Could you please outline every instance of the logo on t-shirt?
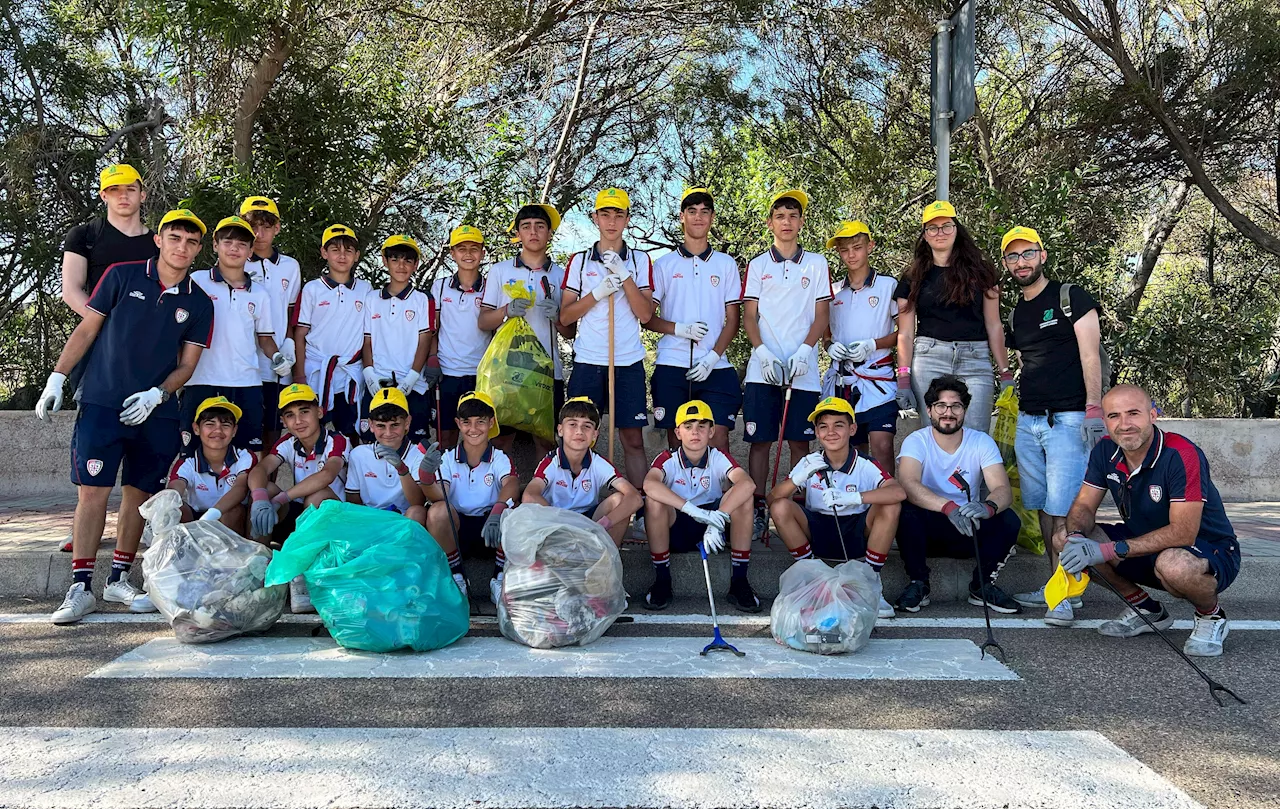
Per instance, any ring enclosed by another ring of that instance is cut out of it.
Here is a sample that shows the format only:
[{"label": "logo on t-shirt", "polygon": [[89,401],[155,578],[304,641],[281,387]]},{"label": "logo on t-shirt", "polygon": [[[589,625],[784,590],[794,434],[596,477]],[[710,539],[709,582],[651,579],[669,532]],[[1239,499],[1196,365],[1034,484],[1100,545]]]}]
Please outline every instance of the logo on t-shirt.
[{"label": "logo on t-shirt", "polygon": [[1162,499],[1163,491],[1162,487],[1158,485],[1151,485],[1149,488],[1149,495],[1152,501],[1158,503]]},{"label": "logo on t-shirt", "polygon": [[493,473],[487,473],[484,477],[484,484],[487,486],[492,486],[494,482],[494,477]]},{"label": "logo on t-shirt", "polygon": [[714,275],[710,277],[710,282],[711,286],[716,287],[720,284],[720,280],[719,276]]},{"label": "logo on t-shirt", "polygon": [[255,312],[255,304],[252,302],[247,302],[247,310],[250,315],[253,315]]},{"label": "logo on t-shirt", "polygon": [[1053,318],[1053,310],[1054,309],[1050,308],[1045,310],[1042,320],[1047,322]]},{"label": "logo on t-shirt", "polygon": [[371,470],[364,473],[364,477],[377,479],[378,475]]},{"label": "logo on t-shirt", "polygon": [[801,285],[802,289],[807,289],[810,283],[810,279],[807,277],[801,277]]},{"label": "logo on t-shirt", "polygon": [[358,300],[354,302],[354,307],[356,312],[362,311],[363,307],[363,302]]},{"label": "logo on t-shirt", "polygon": [[589,492],[592,487],[592,482],[590,478],[585,478],[582,482],[582,488],[584,492]]},{"label": "logo on t-shirt", "polygon": [[146,299],[145,294],[138,290],[131,291],[129,296],[141,300],[145,301]]},{"label": "logo on t-shirt", "polygon": [[878,296],[869,296],[868,301],[869,305],[873,308],[877,306],[880,300]]},{"label": "logo on t-shirt", "polygon": [[180,324],[185,322],[188,318],[189,314],[187,310],[179,308],[175,312],[175,318],[176,322]]},{"label": "logo on t-shirt", "polygon": [[410,322],[414,319],[416,315],[415,310],[405,310],[404,314],[406,322]]}]

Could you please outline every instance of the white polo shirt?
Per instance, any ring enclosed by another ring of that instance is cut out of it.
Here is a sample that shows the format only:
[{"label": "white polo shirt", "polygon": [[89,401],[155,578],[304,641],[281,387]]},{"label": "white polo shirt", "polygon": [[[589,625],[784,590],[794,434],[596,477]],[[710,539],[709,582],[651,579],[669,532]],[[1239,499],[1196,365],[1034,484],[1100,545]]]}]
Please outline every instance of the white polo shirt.
[{"label": "white polo shirt", "polygon": [[191,273],[191,278],[208,296],[213,303],[214,323],[211,345],[202,352],[188,385],[214,385],[230,387],[258,387],[261,383],[258,358],[263,355],[257,343],[258,335],[274,335],[270,298],[266,289],[246,274],[244,286],[239,288],[229,285],[216,267]]},{"label": "white polo shirt", "polygon": [[[721,335],[726,319],[726,307],[742,302],[742,282],[736,263],[729,255],[710,249],[697,255],[688,252],[683,244],[654,262],[653,294],[664,320],[681,323],[704,322],[710,327],[706,336],[694,346],[693,361],[697,361],[714,348]],[[662,335],[657,342],[656,364],[690,368],[690,340],[672,335]],[[715,368],[732,368],[731,363],[723,355]]]},{"label": "white polo shirt", "polygon": [[368,281],[354,277],[346,284],[335,282],[327,273],[303,285],[298,311],[298,325],[310,328],[306,340],[306,360],[309,378],[318,368],[322,373],[330,358],[339,357],[339,364],[359,363],[363,346],[365,318],[364,311],[365,301],[373,290]]},{"label": "white polo shirt", "polygon": [[[264,258],[254,255],[245,266],[246,271],[253,279],[255,284],[261,284],[267,291],[271,301],[271,315],[276,343],[279,347],[291,335],[302,290],[302,284],[299,264],[294,258],[273,250],[271,257]],[[265,382],[289,382],[289,376],[277,377],[271,369],[270,358],[261,354],[259,363],[260,379]],[[295,308],[291,319],[290,307]]]},{"label": "white polo shirt", "polygon": [[186,501],[193,511],[202,512],[214,507],[234,486],[240,475],[245,474],[257,464],[257,455],[253,452],[228,446],[222,472],[214,471],[206,460],[202,451],[197,447],[193,455],[180,456],[175,462],[168,477],[170,482],[181,480],[186,483]]},{"label": "white polo shirt", "polygon": [[569,462],[562,449],[558,448],[544,457],[535,470],[534,477],[542,479],[546,484],[542,496],[551,506],[590,514],[609,494],[608,490],[617,474],[613,466],[604,458],[589,450],[584,457],[581,472],[576,476],[572,473]]},{"label": "white polo shirt", "polygon": [[662,470],[664,484],[674,493],[694,505],[703,506],[718,503],[726,490],[732,486],[729,476],[730,471],[738,467],[734,460],[716,448],[708,447],[697,464],[692,463],[682,449],[666,450],[658,455],[650,468]]},{"label": "white polo shirt", "polygon": [[[608,336],[608,299],[601,299],[577,322],[578,330],[574,345],[575,362],[603,366],[609,365]],[[616,366],[630,365],[645,359],[645,351],[640,334],[640,322],[632,310],[624,292],[620,289],[614,296],[614,361]],[[562,289],[574,292],[581,298],[590,295],[592,290],[600,284],[607,273],[596,245],[589,250],[574,254],[565,272]],[[641,290],[652,289],[653,266],[647,253],[629,248],[624,244],[619,253],[632,279]]]},{"label": "white polo shirt", "polygon": [[[358,493],[363,504],[376,508],[395,507],[399,513],[404,514],[410,506],[401,486],[400,477],[393,465],[374,456],[373,444],[364,444],[351,449],[348,455],[348,469],[346,475],[345,491]],[[400,454],[410,472],[412,479],[417,482],[418,469],[424,453],[420,445],[410,440],[406,440]]]},{"label": "white polo shirt", "polygon": [[[541,268],[533,268],[524,263],[518,253],[516,258],[501,262],[491,267],[486,277],[481,306],[487,309],[498,309],[510,303],[512,299],[505,289],[507,284],[514,281],[521,283],[539,299],[546,297],[548,290],[559,306],[561,301],[564,270],[551,259]],[[544,348],[554,361],[554,380],[563,380],[563,370],[559,347],[559,335],[553,322],[531,311],[527,320]]]},{"label": "white polo shirt", "polygon": [[[329,458],[341,458],[344,462],[342,469],[329,486],[339,500],[345,501],[345,482],[347,475],[348,441],[342,434],[323,428],[312,451],[308,453],[296,438],[289,434],[284,435],[271,450],[271,454],[280,458],[283,463],[291,466],[295,484],[318,472]],[[295,498],[293,502],[302,502],[302,498]]]},{"label": "white polo shirt", "polygon": [[[373,367],[380,378],[400,380],[411,370],[421,334],[431,331],[434,327],[432,320],[432,307],[427,295],[409,286],[393,296],[385,286],[379,290],[370,290],[364,301],[364,334],[371,337]],[[412,390],[417,393],[425,393],[428,385],[421,378]]]},{"label": "white polo shirt", "polygon": [[[892,333],[898,310],[894,293],[897,283],[896,278],[871,272],[863,285],[855,290],[843,283],[834,296],[830,305],[830,328],[833,340],[845,344],[866,339],[878,339]],[[860,413],[895,399],[896,381],[890,348],[874,349],[864,364],[840,363],[838,383],[857,387],[861,394],[855,409]]]},{"label": "white polo shirt", "polygon": [[[995,464],[1004,464],[994,438],[985,432],[963,428],[961,443],[954,454],[947,453],[937,443],[931,427],[926,426],[906,436],[897,458],[910,457],[922,463],[922,484],[936,494],[950,499],[958,505],[963,505],[971,500],[980,502],[980,490],[984,479],[982,469]],[[962,488],[952,479],[959,473],[969,485],[971,497],[967,497]]]},{"label": "white polo shirt", "polygon": [[468,462],[465,449],[460,443],[455,449],[445,452],[439,476],[445,485],[448,502],[462,515],[473,516],[486,516],[498,501],[501,488],[505,479],[517,473],[509,457],[501,450],[490,445],[475,468],[471,468]]},{"label": "white polo shirt", "polygon": [[454,377],[472,376],[476,374],[478,365],[490,343],[493,333],[479,328],[478,319],[486,287],[486,278],[479,276],[474,287],[464,289],[457,273],[445,278],[437,278],[431,286],[430,301],[433,308],[432,325],[437,335],[437,352],[442,372],[446,375]]},{"label": "white polo shirt", "polygon": [[[789,358],[804,342],[815,319],[816,303],[831,300],[832,294],[827,261],[821,255],[809,252],[798,246],[796,254],[785,258],[773,247],[752,259],[748,265],[743,293],[744,300],[758,302],[761,338],[785,366]],[[817,355],[815,350],[809,360],[806,374],[791,382],[794,389],[816,392],[820,390]],[[754,349],[747,367],[745,383],[765,383]]]},{"label": "white polo shirt", "polygon": [[[873,461],[860,455],[851,449],[848,458],[843,466],[813,476],[808,480],[805,492],[805,508],[813,513],[830,515],[832,510],[824,505],[821,497],[824,490],[828,488],[827,478],[830,477],[831,488],[848,492],[865,492],[875,490],[886,481],[893,480]],[[864,503],[856,506],[837,508],[836,512],[840,517],[859,514],[869,509],[869,504]],[[825,461],[825,453],[814,453],[822,456]]]}]

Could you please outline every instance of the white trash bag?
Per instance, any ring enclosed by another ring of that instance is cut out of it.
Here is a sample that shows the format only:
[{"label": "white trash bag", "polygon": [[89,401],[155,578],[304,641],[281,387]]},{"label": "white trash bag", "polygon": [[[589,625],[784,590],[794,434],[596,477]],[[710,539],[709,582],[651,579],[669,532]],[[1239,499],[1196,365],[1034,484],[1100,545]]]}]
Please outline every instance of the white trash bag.
[{"label": "white trash bag", "polygon": [[771,609],[771,631],[776,642],[796,649],[826,655],[858,651],[867,644],[876,621],[881,590],[878,576],[862,560],[848,561],[833,568],[819,559],[807,559],[796,562],[781,575],[779,583],[780,591]]},{"label": "white trash bag", "polygon": [[507,512],[502,519],[502,546],[507,559],[501,597],[498,606],[499,628],[505,637],[531,647],[545,649],[576,644],[585,645],[600,637],[627,608],[620,555],[610,536],[597,523],[580,514],[556,508],[527,504]]},{"label": "white trash bag", "polygon": [[264,587],[263,581],[272,553],[265,546],[241,537],[218,521],[200,521],[180,524],[182,499],[176,490],[165,489],[148,499],[139,509],[155,537],[143,560],[146,590],[153,603],[168,621],[180,643],[211,643],[244,633],[267,630],[283,613],[287,586]]}]

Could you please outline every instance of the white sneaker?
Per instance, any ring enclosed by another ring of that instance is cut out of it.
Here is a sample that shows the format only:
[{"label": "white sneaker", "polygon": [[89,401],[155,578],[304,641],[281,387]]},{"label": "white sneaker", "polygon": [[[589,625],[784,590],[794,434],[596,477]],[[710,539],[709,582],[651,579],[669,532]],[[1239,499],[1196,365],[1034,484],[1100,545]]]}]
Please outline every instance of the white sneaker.
[{"label": "white sneaker", "polygon": [[467,581],[464,575],[460,573],[453,573],[453,579],[459,590],[465,598],[469,598],[469,593]]},{"label": "white sneaker", "polygon": [[103,601],[127,605],[132,613],[148,613],[157,611],[146,593],[135,587],[125,577],[111,583],[105,586],[103,594]]},{"label": "white sneaker", "polygon": [[493,604],[497,606],[501,600],[502,588],[502,584],[505,573],[499,572],[497,576],[491,579],[490,584],[490,597]]},{"label": "white sneaker", "polygon": [[76,623],[85,616],[96,611],[97,603],[95,596],[82,583],[76,582],[71,585],[60,607],[51,614],[52,622],[56,625],[64,625]]},{"label": "white sneaker", "polygon": [[647,540],[647,534],[645,528],[645,523],[643,515],[636,515],[633,519],[631,533],[634,535],[644,536]]},{"label": "white sneaker", "polygon": [[1044,623],[1050,626],[1065,627],[1071,627],[1074,623],[1074,610],[1070,600],[1064,600],[1055,608],[1047,610],[1044,617]]},{"label": "white sneaker", "polygon": [[752,537],[753,541],[763,541],[769,531],[769,520],[768,513],[762,508],[756,508],[753,518],[753,530]]},{"label": "white sneaker", "polygon": [[878,615],[878,619],[890,619],[895,618],[896,614],[893,606],[881,595],[879,600]]},{"label": "white sneaker", "polygon": [[[1013,599],[1023,606],[1028,607],[1047,607],[1047,603],[1044,592],[1043,586],[1037,590],[1030,592],[1020,593],[1013,595]],[[1079,596],[1073,596],[1068,599],[1071,607],[1075,608],[1079,608],[1083,606],[1082,598]]]},{"label": "white sneaker", "polygon": [[1203,617],[1197,614],[1194,619],[1194,624],[1190,635],[1184,645],[1183,650],[1188,656],[1211,657],[1221,656],[1223,652],[1223,643],[1229,633],[1229,623],[1224,614],[1214,617]]},{"label": "white sneaker", "polygon": [[300,575],[291,580],[289,587],[290,611],[295,614],[310,613],[315,613],[316,611],[311,601],[304,576]]},{"label": "white sneaker", "polygon": [[[1127,607],[1123,615],[1116,619],[1104,623],[1098,627],[1098,632],[1104,636],[1120,638],[1129,638],[1153,631],[1135,612],[1134,608]],[[1174,619],[1162,605],[1158,613],[1142,611],[1158,629],[1166,629],[1173,624]]]}]

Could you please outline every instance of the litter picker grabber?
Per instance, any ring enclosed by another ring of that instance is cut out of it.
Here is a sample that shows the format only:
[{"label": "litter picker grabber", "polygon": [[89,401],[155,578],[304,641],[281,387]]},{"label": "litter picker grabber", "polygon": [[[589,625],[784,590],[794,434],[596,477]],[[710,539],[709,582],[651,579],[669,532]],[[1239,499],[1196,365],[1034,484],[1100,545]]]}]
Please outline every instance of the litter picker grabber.
[{"label": "litter picker grabber", "polygon": [[[1002,661],[1006,659],[1006,653],[1002,646],[995,639],[991,625],[989,608],[984,590],[987,582],[981,563],[979,542],[977,536],[977,527],[975,523],[973,535],[975,554],[975,563],[979,577],[979,596],[983,606],[987,637],[980,649],[982,658],[985,658],[985,653],[988,647],[998,650]],[[958,468],[950,477],[950,481],[964,492],[967,502],[972,502],[973,494],[969,484]]]},{"label": "litter picker grabber", "polygon": [[[833,519],[835,520],[836,530],[845,562],[850,562],[848,555],[838,513],[835,504],[831,509]],[[830,471],[821,472],[825,485],[830,489],[834,488]],[[854,451],[851,446],[850,451]]]},{"label": "litter picker grabber", "polygon": [[615,452],[614,447],[616,427],[615,392],[615,310],[614,293],[608,297],[608,368],[607,373],[608,395],[608,403],[610,423],[608,437],[608,458],[611,465],[615,463]]},{"label": "litter picker grabber", "polygon": [[700,551],[709,601],[714,633],[713,640],[702,649],[700,655],[705,656],[710,652],[717,651],[730,652],[740,657],[744,657],[746,653],[741,651],[723,639],[719,625],[710,575],[705,547],[705,543],[699,543],[698,547]]}]

